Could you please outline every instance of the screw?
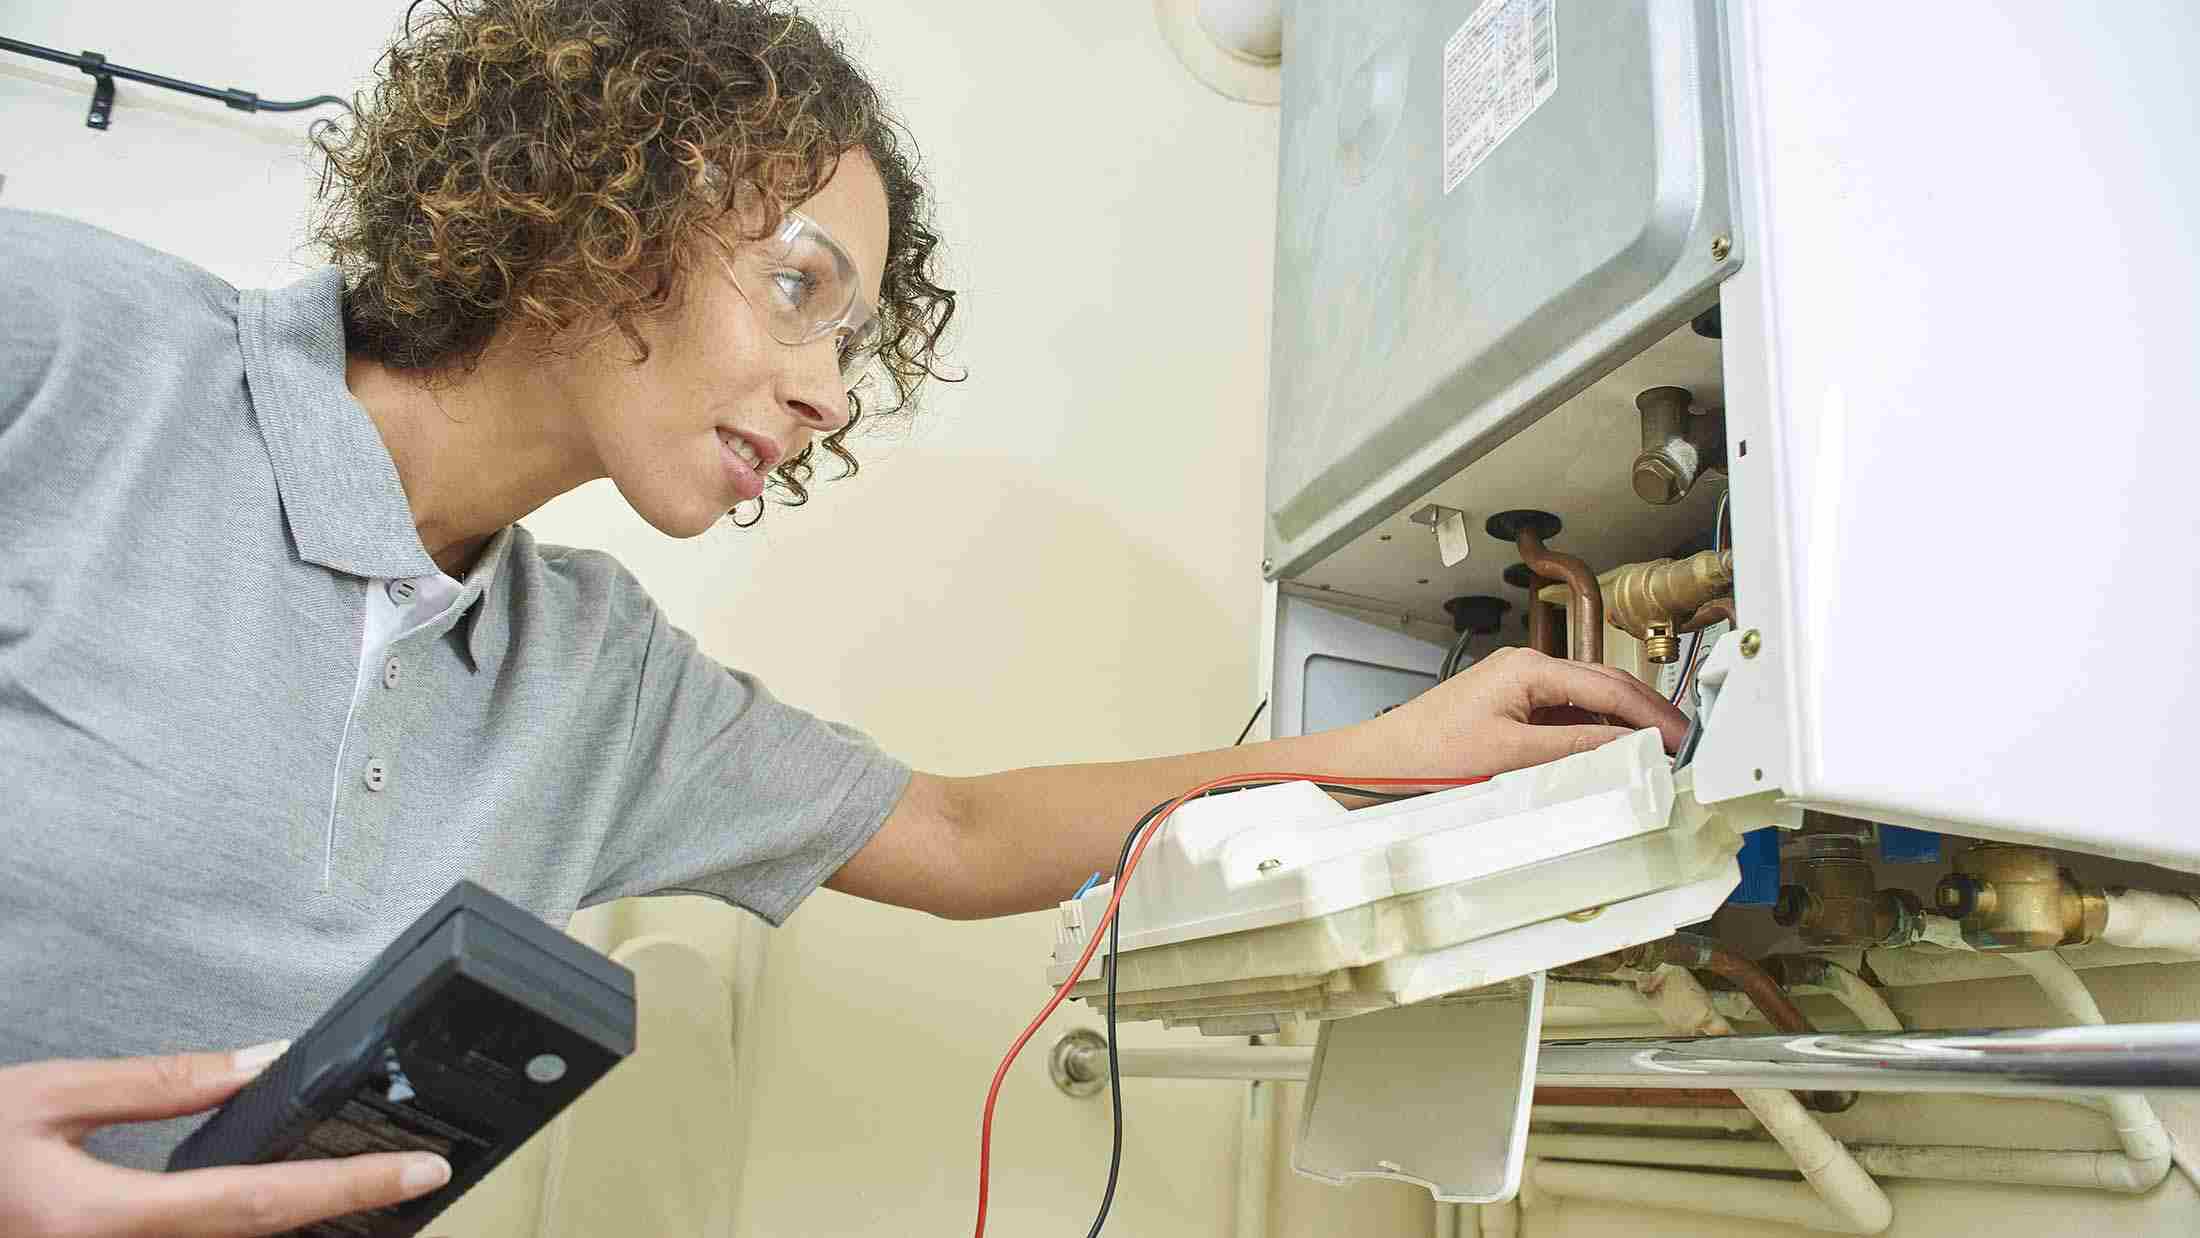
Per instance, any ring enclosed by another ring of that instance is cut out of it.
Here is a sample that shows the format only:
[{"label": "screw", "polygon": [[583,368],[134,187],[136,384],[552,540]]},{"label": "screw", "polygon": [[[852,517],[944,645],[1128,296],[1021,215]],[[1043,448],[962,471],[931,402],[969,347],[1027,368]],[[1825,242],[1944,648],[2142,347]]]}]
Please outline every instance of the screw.
[{"label": "screw", "polygon": [[1744,633],[1739,646],[1741,655],[1744,659],[1752,659],[1758,655],[1762,646],[1762,638],[1758,629],[1750,629]]},{"label": "screw", "polygon": [[1714,238],[1711,244],[1711,253],[1714,259],[1722,261],[1729,256],[1732,246],[1731,238],[1725,235],[1721,235]]},{"label": "screw", "polygon": [[1265,874],[1278,870],[1282,867],[1282,860],[1274,858],[1262,860],[1256,867],[1258,872]]},{"label": "screw", "polygon": [[1260,565],[1260,569],[1264,574],[1273,570],[1274,564],[1273,559],[1269,557],[1263,557]]}]

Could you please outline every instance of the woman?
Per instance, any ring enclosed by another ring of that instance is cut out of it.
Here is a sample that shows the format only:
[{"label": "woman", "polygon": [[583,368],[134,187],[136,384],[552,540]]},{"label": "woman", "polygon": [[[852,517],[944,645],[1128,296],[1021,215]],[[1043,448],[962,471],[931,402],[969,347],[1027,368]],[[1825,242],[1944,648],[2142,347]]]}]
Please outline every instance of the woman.
[{"label": "woman", "polygon": [[1113,857],[1126,824],[1147,806],[1203,779],[1266,767],[1429,778],[1498,772],[1605,743],[1620,726],[1534,724],[1572,704],[1680,739],[1679,715],[1628,675],[1508,653],[1361,727],[1220,752],[952,779],[911,771],[851,730],[818,721],[705,657],[607,556],[538,544],[513,522],[575,485],[608,476],[640,515],[673,537],[756,515],[767,488],[800,502],[818,449],[845,460],[860,395],[900,412],[933,375],[955,296],[935,280],[924,188],[875,91],[835,43],[785,8],[717,0],[479,0],[415,13],[353,124],[328,135],[322,239],[336,264],[283,291],[238,291],[185,264],[67,221],[0,211],[0,758],[11,869],[0,889],[0,1228],[12,1234],[259,1234],[416,1195],[446,1180],[447,1166],[417,1154],[155,1176],[188,1126],[280,1051],[176,1052],[285,1034],[310,1023],[370,957],[458,877],[476,879],[557,924],[592,902],[661,890],[705,891],[777,922],[818,885],[946,916],[978,917],[1047,907]]}]

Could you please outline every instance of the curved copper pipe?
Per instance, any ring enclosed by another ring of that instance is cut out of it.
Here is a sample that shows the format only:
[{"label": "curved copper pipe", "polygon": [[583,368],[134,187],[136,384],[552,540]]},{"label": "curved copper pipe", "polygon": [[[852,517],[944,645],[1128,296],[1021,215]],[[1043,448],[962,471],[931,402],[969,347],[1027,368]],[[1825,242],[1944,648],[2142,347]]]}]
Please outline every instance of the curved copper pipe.
[{"label": "curved copper pipe", "polygon": [[1720,597],[1712,600],[1699,607],[1690,618],[1677,629],[1677,634],[1686,634],[1699,631],[1721,621],[1738,625],[1733,597]]},{"label": "curved copper pipe", "polygon": [[1561,581],[1567,585],[1572,599],[1568,620],[1572,659],[1595,664],[1603,662],[1604,607],[1601,587],[1594,572],[1579,558],[1548,549],[1537,532],[1530,528],[1519,531],[1518,544],[1522,559],[1532,572]]},{"label": "curved copper pipe", "polygon": [[1553,607],[1541,600],[1540,593],[1543,587],[1551,582],[1540,575],[1531,573],[1528,597],[1528,646],[1537,652],[1553,656],[1564,656],[1558,645],[1556,614]]},{"label": "curved copper pipe", "polygon": [[[1784,1033],[1808,1033],[1816,1030],[1779,984],[1763,967],[1708,938],[1682,933],[1622,953],[1626,965],[1647,969],[1663,963],[1710,971],[1734,982],[1768,1021]],[[1799,1095],[1808,1108],[1824,1112],[1843,1112],[1854,1104],[1856,1094],[1844,1092],[1812,1092]]]},{"label": "curved copper pipe", "polygon": [[1790,1033],[1805,1033],[1815,1030],[1777,982],[1762,967],[1712,940],[1688,934],[1679,934],[1638,948],[1644,966],[1668,963],[1692,969],[1709,970],[1734,982],[1773,1026]]}]

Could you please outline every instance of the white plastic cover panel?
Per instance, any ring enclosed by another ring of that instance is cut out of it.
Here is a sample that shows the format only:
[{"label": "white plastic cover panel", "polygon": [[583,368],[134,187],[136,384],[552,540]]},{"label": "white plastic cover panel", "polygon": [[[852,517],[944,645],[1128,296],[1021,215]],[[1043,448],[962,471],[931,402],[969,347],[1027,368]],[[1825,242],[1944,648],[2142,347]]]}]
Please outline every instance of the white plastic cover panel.
[{"label": "white plastic cover panel", "polygon": [[2179,0],[2085,5],[1945,2],[1735,5],[1733,19],[1743,198],[1752,256],[1722,293],[1739,614],[1762,634],[1760,656],[1735,659],[1695,770],[1705,800],[1770,788],[1881,820],[1944,820],[1973,835],[2042,841],[2200,870],[2193,755],[2200,747],[2200,511],[2193,498],[2200,426],[2200,93],[2200,7]]},{"label": "white plastic cover panel", "polygon": [[[1709,302],[1714,282],[1740,251],[1732,227],[1716,2],[1711,0],[1299,0],[1287,8],[1269,423],[1267,545],[1278,575],[1293,576],[1400,504],[1466,465]],[[1472,100],[1513,88],[1512,129],[1464,163],[1454,139],[1487,119]],[[1497,79],[1527,63],[1534,79]]]},{"label": "white plastic cover panel", "polygon": [[1322,1024],[1292,1162],[1297,1172],[1334,1184],[1365,1177],[1422,1185],[1442,1202],[1487,1203],[1513,1198],[1520,1186],[1538,1051],[1546,977],[1539,970],[1525,979],[1476,992],[1457,1002],[1421,1004]]}]

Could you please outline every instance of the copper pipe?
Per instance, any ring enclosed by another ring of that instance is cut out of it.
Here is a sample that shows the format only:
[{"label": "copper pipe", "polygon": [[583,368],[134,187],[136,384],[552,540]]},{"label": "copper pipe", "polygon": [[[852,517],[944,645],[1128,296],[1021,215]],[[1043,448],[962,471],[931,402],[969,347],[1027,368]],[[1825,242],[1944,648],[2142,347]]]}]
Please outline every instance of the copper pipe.
[{"label": "copper pipe", "polygon": [[1563,656],[1558,644],[1556,616],[1552,607],[1540,599],[1540,591],[1549,581],[1539,575],[1531,575],[1528,605],[1528,646],[1537,652],[1553,656]]},{"label": "copper pipe", "polygon": [[1714,599],[1699,607],[1689,619],[1676,630],[1680,635],[1702,630],[1720,621],[1738,625],[1733,598],[1729,596]]},{"label": "copper pipe", "polygon": [[[1792,1034],[1813,1032],[1814,1028],[1778,982],[1761,966],[1708,938],[1683,933],[1622,952],[1623,965],[1649,971],[1660,963],[1710,971],[1734,982],[1768,1021],[1781,1031]],[[1798,1095],[1807,1107],[1822,1112],[1843,1112],[1855,1104],[1855,1092],[1811,1092]]]},{"label": "copper pipe", "polygon": [[1745,1107],[1732,1090],[1716,1089],[1617,1088],[1537,1086],[1533,1092],[1533,1105],[1545,1106],[1736,1109]]},{"label": "copper pipe", "polygon": [[1533,572],[1566,583],[1572,599],[1568,620],[1572,659],[1599,665],[1603,662],[1604,607],[1601,587],[1594,572],[1579,558],[1548,549],[1535,529],[1525,528],[1518,533],[1518,544],[1522,559]]},{"label": "copper pipe", "polygon": [[1764,969],[1712,940],[1689,934],[1677,934],[1628,952],[1630,965],[1639,951],[1644,970],[1662,963],[1711,971],[1734,982],[1773,1026],[1788,1033],[1807,1033],[1814,1030],[1808,1020]]}]

